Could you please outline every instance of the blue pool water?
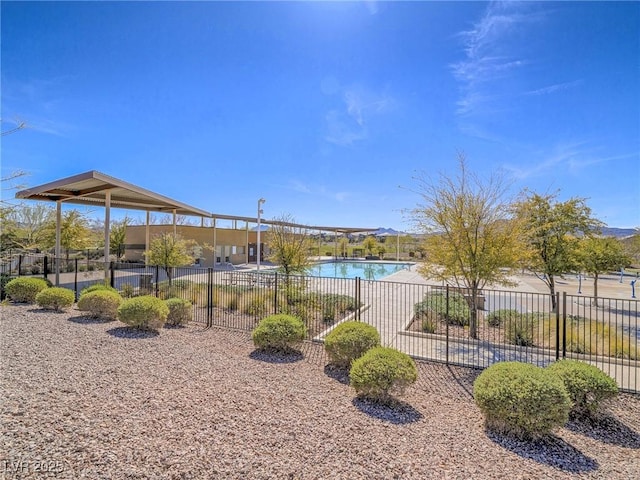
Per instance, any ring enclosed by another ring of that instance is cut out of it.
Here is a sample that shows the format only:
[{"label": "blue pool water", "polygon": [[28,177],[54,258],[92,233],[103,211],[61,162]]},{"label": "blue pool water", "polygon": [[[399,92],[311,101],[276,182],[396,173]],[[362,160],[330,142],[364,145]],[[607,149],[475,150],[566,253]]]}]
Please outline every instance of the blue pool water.
[{"label": "blue pool water", "polygon": [[408,263],[383,263],[359,261],[357,262],[341,261],[339,262],[320,263],[312,266],[308,274],[312,276],[336,278],[354,278],[359,277],[368,280],[379,280],[396,272],[409,269],[412,264]]}]

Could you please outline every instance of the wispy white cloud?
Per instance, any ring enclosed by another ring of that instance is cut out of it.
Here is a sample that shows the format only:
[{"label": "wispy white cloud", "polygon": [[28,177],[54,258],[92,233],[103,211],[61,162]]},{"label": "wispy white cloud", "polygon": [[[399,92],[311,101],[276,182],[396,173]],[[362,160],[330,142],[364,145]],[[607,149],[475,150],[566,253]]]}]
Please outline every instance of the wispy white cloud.
[{"label": "wispy white cloud", "polygon": [[504,169],[512,175],[516,180],[524,180],[544,176],[554,172],[576,174],[580,171],[595,165],[617,162],[639,157],[638,153],[629,153],[617,155],[600,155],[586,142],[574,142],[576,143],[560,144],[553,147],[550,152],[538,152],[532,154],[532,160],[527,162],[525,166],[505,165]]},{"label": "wispy white cloud", "polygon": [[293,179],[289,181],[289,188],[295,191],[303,193],[311,193],[311,190],[307,185],[300,181],[295,179]]},{"label": "wispy white cloud", "polygon": [[333,144],[341,146],[348,146],[367,137],[367,132],[366,127],[355,120],[346,112],[339,110],[330,110],[325,117],[327,131],[325,140]]},{"label": "wispy white cloud", "polygon": [[[12,112],[26,123],[26,128],[42,133],[59,136],[66,136],[76,129],[75,125],[62,120],[60,112],[65,103],[67,83],[75,77],[69,76],[60,76],[49,79],[31,79],[27,81],[18,81],[3,77],[3,110]],[[8,121],[5,117],[2,121]]]},{"label": "wispy white cloud", "polygon": [[526,92],[526,95],[542,95],[551,94],[556,92],[565,90],[576,87],[582,83],[582,80],[575,80],[575,81],[559,83]]},{"label": "wispy white cloud", "polygon": [[342,202],[354,195],[352,192],[340,191],[334,191],[322,185],[311,185],[303,182],[297,179],[290,179],[285,188],[301,193]]},{"label": "wispy white cloud", "polygon": [[325,117],[327,132],[325,138],[328,142],[342,146],[347,146],[368,137],[368,122],[372,117],[386,113],[392,110],[397,102],[387,93],[379,93],[360,86],[351,87],[337,89],[341,96],[341,107],[328,111]]},{"label": "wispy white cloud", "polygon": [[531,61],[522,57],[516,49],[510,46],[509,37],[512,32],[516,31],[526,24],[536,21],[540,18],[540,14],[530,10],[528,4],[517,2],[496,2],[489,5],[483,17],[470,29],[460,34],[464,40],[465,59],[451,66],[454,76],[460,83],[461,96],[457,103],[457,113],[462,116],[467,116],[482,113],[492,97],[488,92],[495,92],[497,81],[514,75]]},{"label": "wispy white cloud", "polygon": [[378,2],[375,0],[364,0],[364,2],[367,8],[368,12],[372,15],[376,15],[378,12]]}]

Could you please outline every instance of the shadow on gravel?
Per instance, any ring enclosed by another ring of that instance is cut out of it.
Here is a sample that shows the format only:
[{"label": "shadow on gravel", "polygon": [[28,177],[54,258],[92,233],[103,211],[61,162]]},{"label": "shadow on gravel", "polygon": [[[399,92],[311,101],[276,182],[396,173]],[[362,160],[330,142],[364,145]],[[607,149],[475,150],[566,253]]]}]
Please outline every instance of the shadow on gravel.
[{"label": "shadow on gravel", "polygon": [[180,330],[185,329],[188,327],[185,325],[175,325],[165,324],[163,328],[165,329],[172,330]]},{"label": "shadow on gravel", "polygon": [[329,377],[337,381],[342,384],[346,385],[350,385],[349,370],[347,367],[338,367],[330,364],[326,364],[324,368],[324,373]]},{"label": "shadow on gravel", "polygon": [[254,350],[248,355],[251,359],[269,363],[280,364],[285,364],[294,363],[303,360],[304,356],[302,352],[295,350],[288,352],[261,350]]},{"label": "shadow on gravel", "polygon": [[600,467],[597,461],[585,455],[580,451],[560,438],[555,436],[548,436],[542,439],[535,441],[530,441],[520,440],[501,435],[488,431],[486,433],[489,438],[498,445],[520,456],[558,469],[566,472],[575,473],[589,472],[597,470]]},{"label": "shadow on gravel", "polygon": [[39,313],[58,314],[67,313],[66,311],[60,310],[57,311],[52,309],[40,308],[32,308],[27,310],[29,311],[27,312],[34,313]]},{"label": "shadow on gravel", "polygon": [[640,434],[623,423],[612,415],[606,415],[595,419],[573,419],[564,427],[574,432],[587,436],[604,443],[617,445],[625,448],[640,449]]},{"label": "shadow on gravel", "polygon": [[468,397],[473,398],[473,385],[475,381],[482,371],[481,369],[477,369],[454,367],[447,365],[447,368],[450,373],[452,377],[461,388],[461,389],[465,391]]},{"label": "shadow on gravel", "polygon": [[118,338],[137,339],[155,338],[160,334],[156,331],[142,330],[127,326],[122,327],[118,327],[107,330],[107,333]]},{"label": "shadow on gravel", "polygon": [[68,317],[68,321],[79,324],[95,324],[108,323],[114,320],[112,319],[107,319],[99,317],[83,316]]},{"label": "shadow on gravel", "polygon": [[385,404],[357,397],[353,399],[352,404],[363,413],[371,417],[387,422],[398,425],[413,423],[423,418],[422,414],[412,406],[404,401],[396,400],[389,404]]}]

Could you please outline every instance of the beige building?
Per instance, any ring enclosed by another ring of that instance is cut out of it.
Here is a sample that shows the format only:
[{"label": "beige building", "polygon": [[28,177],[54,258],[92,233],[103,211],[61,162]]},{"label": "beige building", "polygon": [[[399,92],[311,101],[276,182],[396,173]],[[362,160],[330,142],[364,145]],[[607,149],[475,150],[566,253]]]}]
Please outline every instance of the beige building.
[{"label": "beige building", "polygon": [[[245,263],[256,262],[257,250],[256,246],[257,232],[249,229],[248,222],[243,229],[233,228],[205,227],[179,225],[175,226],[176,233],[185,239],[194,240],[202,249],[201,257],[196,260],[196,264],[205,267],[213,267],[217,264],[224,263],[241,264]],[[126,228],[125,239],[125,251],[124,258],[129,261],[144,261],[143,253],[147,244],[147,227],[150,241],[161,233],[173,233],[174,225],[133,225]],[[261,235],[262,253],[261,262],[266,254],[263,238]]]}]

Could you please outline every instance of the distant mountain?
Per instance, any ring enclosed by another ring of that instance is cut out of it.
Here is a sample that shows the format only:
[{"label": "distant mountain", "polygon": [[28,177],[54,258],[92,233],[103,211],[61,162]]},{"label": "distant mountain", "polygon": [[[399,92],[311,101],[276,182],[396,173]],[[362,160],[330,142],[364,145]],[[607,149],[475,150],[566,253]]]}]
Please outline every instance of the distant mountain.
[{"label": "distant mountain", "polygon": [[[608,237],[623,238],[631,236],[640,233],[640,231],[636,229],[630,228],[626,228],[606,227],[602,229],[602,236]],[[407,235],[407,233],[402,231],[397,231],[392,228],[387,228],[381,227],[376,230],[372,232],[368,233],[369,235],[380,236],[386,236]]]},{"label": "distant mountain", "polygon": [[631,236],[640,233],[637,229],[629,228],[604,227],[602,230],[602,236],[608,237],[623,238]]},{"label": "distant mountain", "polygon": [[392,228],[385,228],[381,227],[375,231],[370,233],[371,235],[378,236],[403,235],[406,235],[406,233],[401,231],[397,231]]}]

